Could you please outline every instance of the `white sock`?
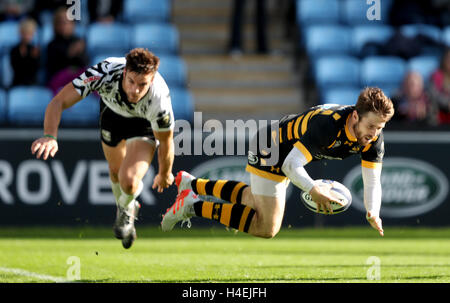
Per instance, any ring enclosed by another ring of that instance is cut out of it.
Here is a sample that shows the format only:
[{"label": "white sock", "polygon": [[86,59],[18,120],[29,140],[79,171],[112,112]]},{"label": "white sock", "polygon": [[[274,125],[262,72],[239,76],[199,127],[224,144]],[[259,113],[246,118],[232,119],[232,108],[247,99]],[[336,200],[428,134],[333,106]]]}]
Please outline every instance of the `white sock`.
[{"label": "white sock", "polygon": [[121,188],[121,194],[118,200],[118,205],[122,207],[122,208],[126,208],[130,202],[131,202],[139,196],[143,189],[143,183],[141,180],[138,187],[138,189],[135,193],[130,195],[125,193]]},{"label": "white sock", "polygon": [[118,202],[120,197],[122,193],[119,182],[115,183],[111,181],[111,184],[112,192],[115,198],[116,203],[118,206]]}]

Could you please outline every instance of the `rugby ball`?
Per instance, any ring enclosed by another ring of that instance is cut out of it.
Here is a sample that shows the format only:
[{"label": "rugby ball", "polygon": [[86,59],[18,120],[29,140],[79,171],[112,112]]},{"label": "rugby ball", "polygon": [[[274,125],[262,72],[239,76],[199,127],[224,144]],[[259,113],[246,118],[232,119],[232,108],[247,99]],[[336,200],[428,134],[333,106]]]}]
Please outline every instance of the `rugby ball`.
[{"label": "rugby ball", "polygon": [[[333,214],[337,214],[343,212],[348,209],[352,201],[352,197],[350,192],[347,187],[340,183],[336,181],[331,180],[319,179],[314,182],[320,186],[328,187],[330,189],[330,193],[339,200],[343,202],[343,206],[336,203],[331,203],[333,211],[332,215]],[[323,211],[323,207],[319,212],[317,209],[317,205],[312,199],[310,193],[302,192],[301,196],[301,200],[306,208],[314,212],[324,214],[328,214]]]}]

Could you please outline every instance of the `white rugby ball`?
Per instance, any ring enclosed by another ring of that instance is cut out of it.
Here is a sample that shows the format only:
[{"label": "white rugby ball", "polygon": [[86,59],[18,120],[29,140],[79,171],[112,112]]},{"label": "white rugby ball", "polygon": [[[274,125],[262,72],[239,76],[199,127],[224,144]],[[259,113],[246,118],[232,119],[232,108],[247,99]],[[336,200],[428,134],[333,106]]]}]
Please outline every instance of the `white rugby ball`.
[{"label": "white rugby ball", "polygon": [[[350,192],[347,187],[340,183],[332,180],[319,179],[314,182],[320,186],[322,186],[330,188],[330,194],[331,194],[344,204],[342,206],[336,203],[330,203],[333,210],[333,214],[337,214],[343,212],[348,209],[352,201],[352,197]],[[324,212],[323,207],[319,212],[317,209],[317,204],[311,199],[311,195],[303,191],[301,195],[301,200],[306,207],[310,210],[314,212],[324,214],[329,214]]]}]

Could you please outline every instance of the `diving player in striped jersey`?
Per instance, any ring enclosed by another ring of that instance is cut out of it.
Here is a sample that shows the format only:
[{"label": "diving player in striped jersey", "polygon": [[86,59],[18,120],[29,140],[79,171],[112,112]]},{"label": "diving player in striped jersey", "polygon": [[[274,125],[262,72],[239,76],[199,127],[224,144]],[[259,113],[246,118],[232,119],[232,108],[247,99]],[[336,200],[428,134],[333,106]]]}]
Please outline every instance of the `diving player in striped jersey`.
[{"label": "diving player in striped jersey", "polygon": [[52,99],[46,110],[44,125],[44,135],[32,143],[31,151],[38,158],[46,159],[55,155],[58,150],[57,133],[62,111],[74,105],[95,90],[101,96],[100,113],[100,130],[103,152],[108,163],[112,189],[117,205],[117,216],[114,225],[115,238],[121,239],[124,248],[129,248],[137,237],[134,224],[140,205],[136,200],[143,188],[142,180],[150,165],[157,148],[158,150],[159,173],[154,177],[153,188],[161,192],[175,181],[172,172],[174,153],[173,135],[174,119],[169,90],[158,70],[160,59],[146,49],[137,48],[130,51],[125,58],[109,58],[89,68],[85,72],[68,84]]},{"label": "diving player in striped jersey", "polygon": [[[330,202],[342,204],[331,196],[328,190],[315,184],[304,168],[309,162],[324,159],[334,159],[341,160],[352,155],[360,155],[364,186],[364,202],[366,210],[366,218],[372,227],[383,237],[382,221],[379,216],[381,204],[381,173],[384,150],[383,129],[394,113],[393,105],[390,99],[385,96],[381,89],[368,87],[361,92],[356,104],[352,106],[322,105],[311,108],[302,114],[285,116],[279,122],[278,136],[274,136],[268,131],[268,141],[279,146],[279,159],[276,164],[269,166],[264,162],[268,159],[267,151],[258,149],[249,151],[246,170],[250,173],[250,186],[242,182],[219,180],[198,179],[186,172],[179,172],[175,180],[179,193],[173,206],[166,212],[161,223],[163,231],[171,231],[178,221],[188,221],[193,216],[215,220],[223,224],[258,237],[273,238],[280,230],[285,208],[285,198],[287,185],[291,182],[302,190],[309,193],[320,209],[332,213]],[[197,195],[210,195],[232,203],[217,203],[200,200]]]}]

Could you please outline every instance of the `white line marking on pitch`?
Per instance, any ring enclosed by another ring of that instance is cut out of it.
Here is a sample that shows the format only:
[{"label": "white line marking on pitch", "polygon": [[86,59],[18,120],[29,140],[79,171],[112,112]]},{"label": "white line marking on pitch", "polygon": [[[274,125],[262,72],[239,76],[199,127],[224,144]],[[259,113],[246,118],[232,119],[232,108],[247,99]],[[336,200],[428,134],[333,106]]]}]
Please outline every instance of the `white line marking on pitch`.
[{"label": "white line marking on pitch", "polygon": [[64,278],[51,276],[49,275],[44,275],[28,271],[22,269],[12,268],[0,267],[0,272],[11,273],[17,275],[34,278],[42,280],[52,281],[57,283],[70,282],[70,281]]}]

